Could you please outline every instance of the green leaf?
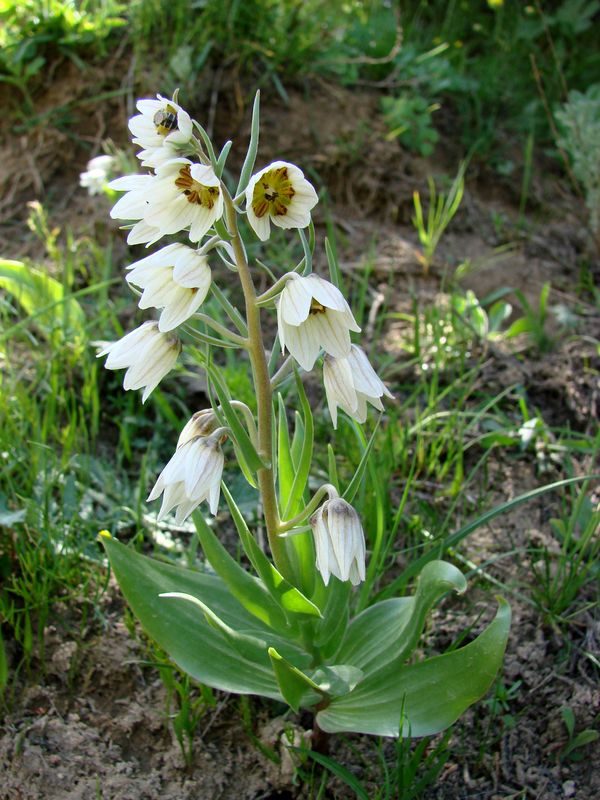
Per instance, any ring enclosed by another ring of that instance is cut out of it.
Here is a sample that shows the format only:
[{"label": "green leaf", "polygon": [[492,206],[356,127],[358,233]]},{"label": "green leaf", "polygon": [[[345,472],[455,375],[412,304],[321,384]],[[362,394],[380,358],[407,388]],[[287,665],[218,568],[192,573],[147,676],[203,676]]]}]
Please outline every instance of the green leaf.
[{"label": "green leaf", "polygon": [[413,598],[396,598],[378,603],[368,608],[351,621],[340,649],[336,655],[336,660],[353,665],[371,673],[379,670],[392,661],[396,662],[398,669],[416,646],[423,630],[427,614],[436,602],[449,591],[465,592],[467,585],[464,575],[450,563],[442,561],[433,561],[425,566],[419,578],[415,594]]},{"label": "green leaf", "polygon": [[166,592],[158,595],[162,600],[181,600],[199,607],[209,625],[222,634],[232,648],[238,652],[243,658],[260,663],[263,659],[263,655],[266,648],[266,642],[262,639],[239,632],[223,621],[210,607],[194,596],[183,592]]},{"label": "green leaf", "polygon": [[332,576],[328,586],[324,586],[323,581],[317,578],[317,589],[313,598],[323,610],[323,619],[316,624],[314,632],[314,643],[320,650],[324,658],[328,659],[336,652],[344,636],[348,623],[351,584],[347,581],[343,582]]},{"label": "green leaf", "polygon": [[355,793],[357,800],[369,800],[369,796],[357,778],[345,767],[330,757],[321,754],[313,750],[309,750],[305,748],[291,747],[289,749],[299,753],[302,756],[308,756],[317,763],[329,770],[330,772],[345,783]]},{"label": "green leaf", "polygon": [[307,398],[301,378],[296,370],[296,384],[302,411],[303,431],[302,445],[299,460],[296,466],[294,477],[287,504],[283,516],[285,520],[297,515],[301,510],[303,497],[308,481],[312,459],[314,439],[314,426],[311,408]]},{"label": "green leaf", "polygon": [[337,256],[334,247],[327,236],[325,242],[325,247],[329,270],[331,281],[340,291],[344,292],[342,277],[338,262]]},{"label": "green leaf", "polygon": [[413,597],[391,598],[375,604],[362,612],[350,622],[336,658],[342,662],[352,664],[369,672],[373,671],[379,666],[383,665],[387,647],[395,644],[399,641],[411,615],[414,611],[415,602]]},{"label": "green leaf", "polygon": [[361,427],[353,420],[349,420],[356,434],[363,449],[363,453],[354,475],[350,483],[343,494],[344,499],[351,504],[359,488],[368,463],[369,457],[375,440],[375,436],[381,419],[381,414],[374,428],[368,443],[365,444],[364,434]]},{"label": "green leaf", "polygon": [[[299,434],[300,429],[297,423],[290,452],[295,470],[291,487],[283,515],[284,520],[292,518],[301,512],[310,473],[314,439],[314,424],[311,409],[300,377],[296,369],[295,374],[297,389],[302,411],[302,435]],[[315,571],[315,558],[312,537],[308,535],[295,535],[286,539],[286,547],[292,566],[294,583],[307,595],[312,595],[314,589]],[[300,418],[295,417],[298,424]]]},{"label": "green leaf", "polygon": [[317,684],[320,690],[330,696],[335,696],[344,695],[353,690],[364,677],[364,672],[356,667],[345,664],[326,666],[319,667],[308,675]]},{"label": "green leaf", "polygon": [[231,428],[233,438],[238,454],[245,462],[249,470],[255,471],[265,466],[259,456],[243,424],[231,404],[228,389],[217,368],[208,361],[200,351],[196,350],[195,353],[213,384],[228,426]]},{"label": "green leaf", "polygon": [[222,631],[216,629],[189,603],[175,603],[158,596],[164,593],[178,592],[193,596],[209,608],[221,622],[240,634],[263,640],[300,666],[306,664],[308,657],[304,652],[276,634],[252,615],[233,597],[219,577],[164,563],[139,554],[110,537],[100,536],[115,576],[133,612],[148,635],[164,649],[175,663],[195,680],[221,690],[243,694],[256,694],[280,700],[281,696],[272,672],[266,647],[259,661],[247,658],[234,649]]},{"label": "green leaf", "polygon": [[511,324],[504,334],[505,338],[513,338],[520,334],[532,332],[533,328],[533,322],[527,317],[522,317]]},{"label": "green leaf", "polygon": [[261,549],[252,535],[234,499],[226,486],[222,483],[222,490],[231,513],[246,554],[267,589],[287,614],[289,622],[294,623],[293,615],[315,617],[321,617],[320,609],[295,587],[286,580],[266,556]]},{"label": "green leaf", "polygon": [[367,677],[349,694],[332,700],[329,706],[317,713],[317,722],[323,730],[329,732],[350,731],[377,735],[400,736],[400,721],[403,720],[402,735],[416,737],[436,734],[451,725],[471,705],[483,696],[492,683],[501,665],[510,627],[510,608],[504,599],[498,598],[500,604],[496,617],[480,636],[463,648],[404,667],[399,667],[395,662]]},{"label": "green leaf", "polygon": [[321,699],[318,685],[299,669],[291,664],[271,646],[268,651],[274,673],[282,695],[291,708],[297,712],[301,705],[313,705]]},{"label": "green leaf", "polygon": [[251,575],[236,562],[223,546],[205,521],[200,512],[196,511],[193,515],[193,519],[202,548],[207,559],[215,571],[223,580],[231,593],[248,611],[270,627],[276,630],[285,631],[287,626],[287,620],[279,603],[277,603],[261,581]]},{"label": "green leaf", "polygon": [[217,177],[221,178],[225,165],[228,156],[232,146],[233,142],[230,140],[228,140],[223,147],[218,159],[217,164],[217,168],[215,171]]},{"label": "green leaf", "polygon": [[250,142],[248,149],[242,168],[238,185],[236,191],[236,197],[245,190],[251,177],[255,162],[258,149],[260,128],[260,91],[257,91],[255,97],[253,105]]},{"label": "green leaf", "polygon": [[0,259],[0,287],[10,293],[37,324],[51,342],[61,342],[75,337],[83,339],[85,334],[85,314],[77,300],[65,293],[65,287],[53,278],[45,273],[29,267],[22,262]]},{"label": "green leaf", "polygon": [[279,499],[280,507],[285,507],[288,501],[292,485],[295,472],[291,454],[289,435],[285,405],[281,394],[278,394],[278,457],[277,461],[278,469],[278,481]]}]

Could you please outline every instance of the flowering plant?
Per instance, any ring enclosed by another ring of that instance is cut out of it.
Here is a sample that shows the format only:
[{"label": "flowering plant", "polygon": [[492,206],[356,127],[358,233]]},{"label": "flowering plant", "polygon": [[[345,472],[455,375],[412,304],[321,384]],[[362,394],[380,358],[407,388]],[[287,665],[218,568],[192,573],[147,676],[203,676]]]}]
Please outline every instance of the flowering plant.
[{"label": "flowering plant", "polygon": [[[147,633],[194,679],[224,691],[260,695],[312,710],[321,730],[420,736],[443,730],[487,691],[501,664],[510,625],[510,609],[501,597],[495,619],[472,643],[439,656],[410,662],[431,608],[446,592],[466,590],[465,576],[449,562],[431,559],[423,568],[412,596],[391,598],[369,605],[366,597],[353,615],[352,587],[365,581],[368,549],[361,520],[352,503],[363,478],[373,439],[367,444],[353,479],[342,488],[333,468],[328,481],[309,495],[315,424],[301,378],[322,358],[324,387],[333,424],[337,427],[339,409],[357,423],[365,422],[368,403],[383,411],[382,397],[392,395],[350,335],[361,331],[337,282],[338,266],[330,259],[331,281],[312,272],[314,240],[311,212],[319,197],[298,166],[278,160],[252,175],[258,148],[259,96],[254,105],[250,144],[235,192],[223,176],[231,142],[217,155],[209,136],[174,99],[141,100],[130,125],[142,164],[152,172],[115,179],[110,186],[125,193],[111,210],[113,217],[131,222],[127,241],[149,245],[178,232],[182,237],[130,266],[127,281],[142,290],[139,307],[159,309],[160,315],[104,349],[108,369],[126,369],[124,389],[143,389],[143,402],[173,367],[185,347],[205,369],[211,406],[194,414],[183,428],[174,454],[162,471],[147,500],[162,498],[158,521],[174,510],[177,524],[191,515],[210,571],[175,566],[138,554],[103,531],[101,538],[122,591]],[[258,296],[238,222],[243,216],[260,241],[268,240],[273,226],[298,232],[304,253],[301,261]],[[258,543],[222,477],[224,462],[232,450],[247,482],[258,488],[270,557]],[[218,348],[236,348],[252,373],[257,413],[233,396],[218,363]],[[253,575],[229,554],[198,508],[205,501],[216,516],[222,492]],[[238,309],[212,278],[211,261],[219,257],[240,282],[244,307]],[[261,320],[261,310],[277,310],[277,337],[269,355]],[[229,322],[225,325],[199,310],[210,291]],[[295,391],[300,410],[291,436],[286,406]]]}]

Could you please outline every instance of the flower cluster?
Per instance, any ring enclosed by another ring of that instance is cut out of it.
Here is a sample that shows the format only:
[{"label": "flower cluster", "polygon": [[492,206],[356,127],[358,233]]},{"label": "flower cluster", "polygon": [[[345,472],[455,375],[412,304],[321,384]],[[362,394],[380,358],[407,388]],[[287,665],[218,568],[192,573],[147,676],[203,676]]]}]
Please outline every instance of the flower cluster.
[{"label": "flower cluster", "polygon": [[[104,348],[100,355],[107,355],[106,368],[125,369],[124,389],[143,389],[143,402],[175,364],[182,348],[179,329],[198,315],[232,346],[251,348],[251,340],[230,331],[199,310],[214,286],[209,259],[216,247],[222,248],[232,260],[227,264],[236,271],[247,258],[231,214],[242,213],[261,242],[270,238],[271,227],[304,229],[311,224],[311,212],[318,200],[315,189],[296,165],[277,160],[250,176],[234,198],[220,177],[224,165],[214,155],[201,128],[177,102],[158,95],[156,99],[141,99],[129,126],[144,172],[114,179],[108,187],[123,194],[111,209],[111,217],[126,222],[128,243],[150,246],[167,237],[179,237],[128,266],[126,280],[139,291],[139,309],[157,309],[158,321],[149,321]],[[392,397],[371,366],[364,352],[351,342],[351,334],[361,331],[344,296],[336,286],[317,275],[290,271],[274,288],[280,346],[306,371],[311,371],[323,350],[323,380],[333,424],[337,427],[337,409],[364,423],[367,402],[381,410],[383,394]],[[161,520],[173,509],[179,524],[205,499],[212,513],[217,514],[224,460],[221,444],[232,431],[219,425],[212,411],[196,413],[183,429],[176,451],[159,476],[147,500],[163,499],[157,519]],[[364,579],[365,544],[361,525],[354,508],[335,496],[318,508],[312,519],[317,567],[327,584],[331,575],[354,584]],[[249,436],[257,436],[254,421],[246,419]],[[237,255],[231,244],[238,240]],[[220,341],[208,336],[206,342]]]}]

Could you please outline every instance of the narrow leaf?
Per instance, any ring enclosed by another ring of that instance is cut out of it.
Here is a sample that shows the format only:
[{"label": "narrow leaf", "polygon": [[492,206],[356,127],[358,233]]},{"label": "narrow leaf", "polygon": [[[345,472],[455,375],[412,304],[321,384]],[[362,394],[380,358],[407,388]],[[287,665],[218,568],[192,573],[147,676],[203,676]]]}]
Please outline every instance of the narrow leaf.
[{"label": "narrow leaf", "polygon": [[362,456],[354,475],[350,483],[343,494],[344,499],[351,504],[359,488],[365,471],[367,466],[369,457],[375,440],[375,436],[378,429],[381,415],[378,420],[367,444],[364,447],[364,435],[361,429],[356,422],[350,420],[351,423],[364,448]]},{"label": "narrow leaf", "polygon": [[282,396],[278,394],[278,476],[279,503],[282,508],[286,506],[289,498],[293,482],[294,474],[294,468],[291,455],[288,424],[285,406]]},{"label": "narrow leaf", "polygon": [[260,128],[260,91],[257,91],[255,97],[253,105],[250,142],[240,175],[240,179],[235,194],[237,196],[246,189],[254,168],[258,149]]},{"label": "narrow leaf", "polygon": [[238,564],[225,549],[204,519],[199,511],[193,513],[193,519],[202,548],[207,559],[215,571],[223,580],[231,593],[249,612],[274,629],[284,631],[287,625],[286,617],[279,604],[275,601],[262,582],[251,575]]},{"label": "narrow leaf", "polygon": [[314,617],[322,617],[319,608],[283,577],[263,552],[252,535],[235,501],[224,483],[222,489],[241,540],[244,551],[269,592],[277,601],[288,615],[288,620],[293,623],[295,615]]}]

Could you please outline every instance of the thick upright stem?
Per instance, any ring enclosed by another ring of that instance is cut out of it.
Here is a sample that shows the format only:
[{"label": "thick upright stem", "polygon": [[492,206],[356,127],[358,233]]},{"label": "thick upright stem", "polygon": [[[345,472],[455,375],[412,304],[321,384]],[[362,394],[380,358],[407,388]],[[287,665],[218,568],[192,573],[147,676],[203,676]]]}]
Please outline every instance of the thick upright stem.
[{"label": "thick upright stem", "polygon": [[280,522],[276,496],[273,468],[272,407],[272,392],[260,321],[260,310],[256,303],[256,293],[243,245],[239,233],[236,212],[231,197],[226,189],[222,187],[225,202],[227,226],[232,238],[231,243],[234,253],[245,301],[246,319],[248,330],[248,348],[257,400],[258,422],[258,446],[259,454],[266,466],[258,471],[257,475],[267,534],[272,555],[277,567],[287,579],[291,577],[291,568],[284,541],[278,536]]}]

